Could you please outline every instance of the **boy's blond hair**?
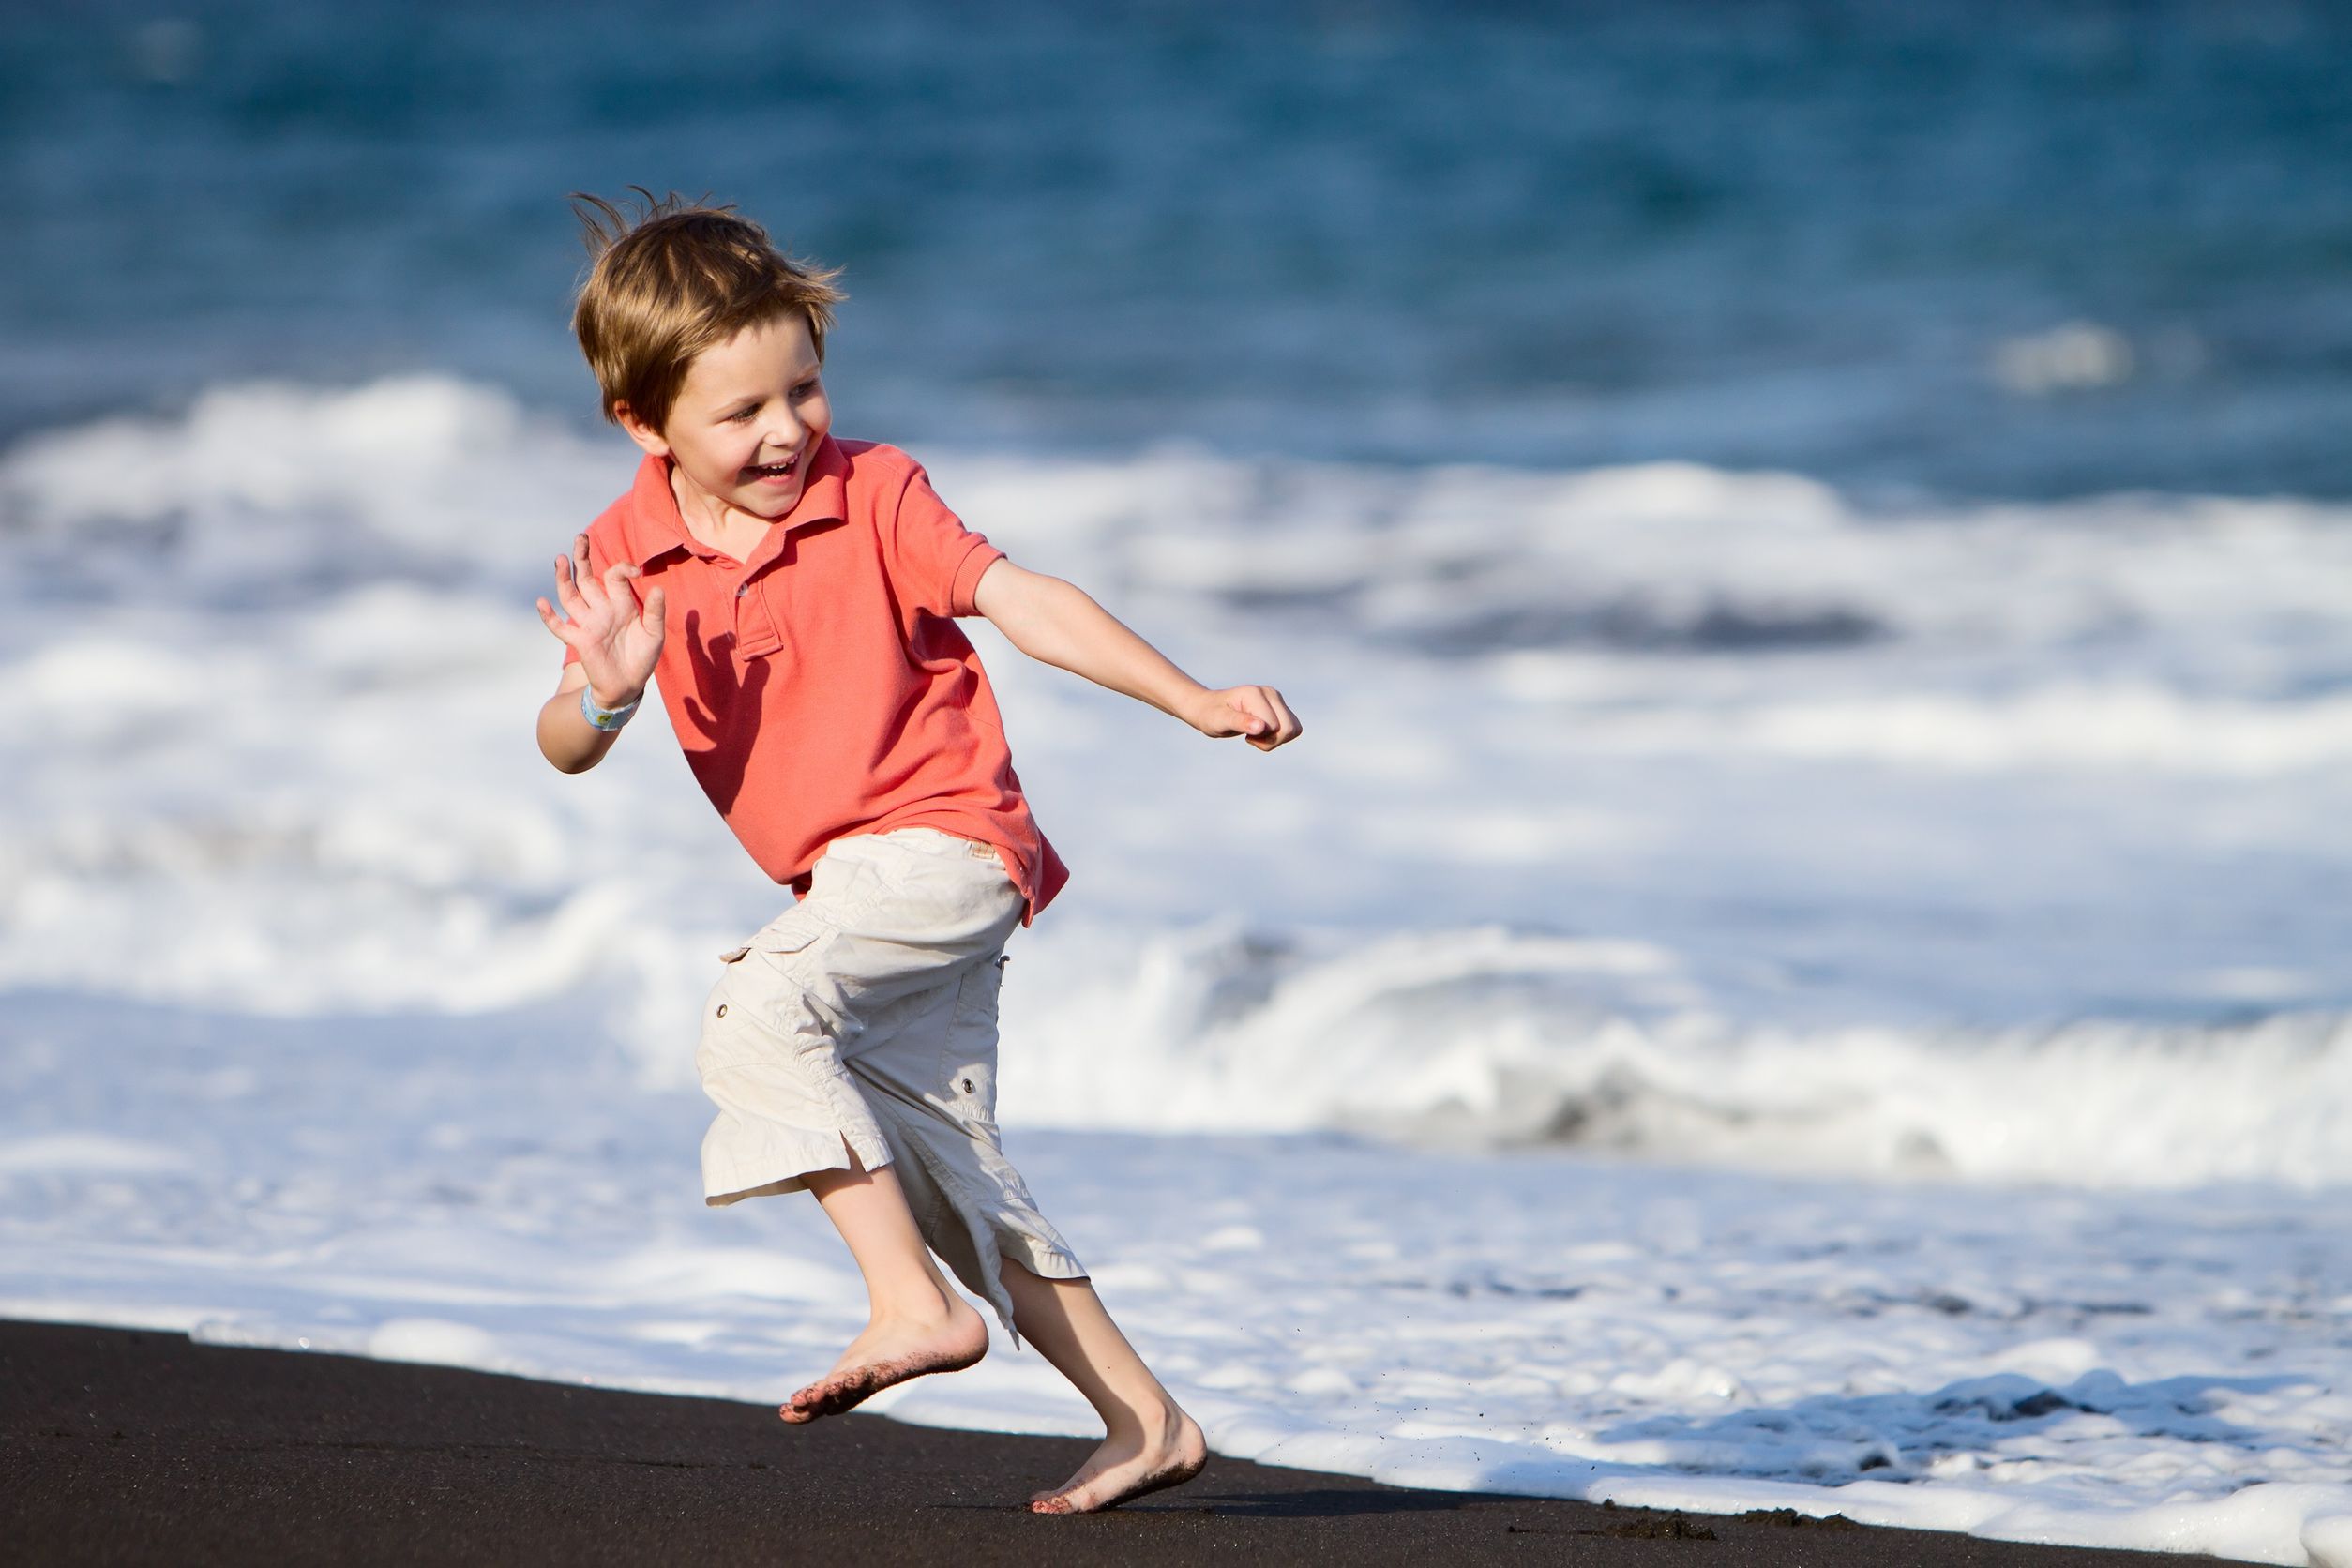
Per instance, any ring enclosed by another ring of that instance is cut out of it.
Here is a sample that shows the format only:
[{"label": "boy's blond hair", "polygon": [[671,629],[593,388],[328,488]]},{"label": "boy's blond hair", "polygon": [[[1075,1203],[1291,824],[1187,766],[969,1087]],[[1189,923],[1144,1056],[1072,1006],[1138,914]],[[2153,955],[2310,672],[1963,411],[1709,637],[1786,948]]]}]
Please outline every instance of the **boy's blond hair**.
[{"label": "boy's blond hair", "polygon": [[790,312],[803,315],[821,360],[835,305],[846,297],[833,283],[840,270],[795,261],[776,248],[763,227],[736,214],[731,205],[710,205],[672,194],[657,199],[641,187],[631,187],[643,201],[634,213],[596,196],[575,192],[572,199],[593,263],[577,298],[571,324],[599,385],[607,419],[625,402],[637,419],[662,430],[694,356],[746,329]]}]

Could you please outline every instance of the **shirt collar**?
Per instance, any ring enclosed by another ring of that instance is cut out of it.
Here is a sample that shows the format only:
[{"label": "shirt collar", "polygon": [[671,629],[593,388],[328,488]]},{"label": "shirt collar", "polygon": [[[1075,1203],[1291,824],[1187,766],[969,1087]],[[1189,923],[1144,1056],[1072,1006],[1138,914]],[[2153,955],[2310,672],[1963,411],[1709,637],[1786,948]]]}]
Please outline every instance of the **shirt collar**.
[{"label": "shirt collar", "polygon": [[[709,561],[719,554],[692,536],[684,524],[671,483],[671,460],[648,455],[640,462],[620,530],[627,559],[641,567],[672,551],[684,550]],[[780,550],[785,534],[809,523],[845,519],[849,460],[830,433],[819,442],[801,496],[789,512],[776,521],[746,566],[763,565]]]}]

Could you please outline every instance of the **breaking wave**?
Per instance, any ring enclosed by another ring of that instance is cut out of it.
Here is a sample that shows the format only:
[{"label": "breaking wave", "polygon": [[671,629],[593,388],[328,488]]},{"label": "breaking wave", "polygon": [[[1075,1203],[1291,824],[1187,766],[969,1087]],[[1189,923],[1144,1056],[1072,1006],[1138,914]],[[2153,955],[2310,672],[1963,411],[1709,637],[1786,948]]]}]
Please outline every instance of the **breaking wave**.
[{"label": "breaking wave", "polygon": [[[1504,1147],[1559,1142],[1650,1157],[2097,1184],[2352,1180],[2343,897],[2352,865],[2336,781],[2352,752],[2352,530],[2341,506],[2184,497],[1871,510],[1807,477],[1671,464],[1566,473],[1235,460],[1171,447],[1116,461],[926,452],[950,502],[1025,562],[1082,582],[1207,677],[1276,680],[1309,717],[1309,740],[1272,759],[1213,746],[981,637],[1038,810],[1078,879],[1015,952],[1007,1119],[1172,1128],[1338,1126]],[[0,454],[0,671],[26,743],[0,779],[0,982],[289,1015],[524,1008],[593,983],[613,997],[612,1032],[657,1079],[684,1080],[681,1031],[715,952],[776,902],[702,804],[655,722],[587,780],[546,771],[527,731],[558,661],[529,607],[554,551],[627,480],[626,445],[533,415],[498,388],[426,376],[347,388],[225,384],[179,412],[53,429]]]}]

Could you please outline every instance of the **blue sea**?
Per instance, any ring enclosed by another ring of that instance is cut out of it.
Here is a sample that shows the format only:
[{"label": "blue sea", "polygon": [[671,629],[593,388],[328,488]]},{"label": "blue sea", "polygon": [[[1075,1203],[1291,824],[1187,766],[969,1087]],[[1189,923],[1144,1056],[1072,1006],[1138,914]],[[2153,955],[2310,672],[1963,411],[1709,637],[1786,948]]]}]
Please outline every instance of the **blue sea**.
[{"label": "blue sea", "polygon": [[2352,492],[2344,397],[2352,342],[2352,8],[2325,4],[2045,4],[1875,0],[1810,4],[1019,4],[400,6],[354,4],[16,7],[0,34],[0,147],[13,180],[0,301],[0,431],[185,400],[222,377],[288,376],[339,384],[400,370],[453,370],[575,415],[592,406],[565,324],[580,263],[564,195],[641,185],[733,200],[797,249],[846,266],[854,300],[836,346],[835,389],[859,427],[908,442],[1109,453],[1164,442],[1411,466],[1465,460],[1556,468],[1673,459],[1950,495],[2048,497],[2135,489],[2341,497]]}]

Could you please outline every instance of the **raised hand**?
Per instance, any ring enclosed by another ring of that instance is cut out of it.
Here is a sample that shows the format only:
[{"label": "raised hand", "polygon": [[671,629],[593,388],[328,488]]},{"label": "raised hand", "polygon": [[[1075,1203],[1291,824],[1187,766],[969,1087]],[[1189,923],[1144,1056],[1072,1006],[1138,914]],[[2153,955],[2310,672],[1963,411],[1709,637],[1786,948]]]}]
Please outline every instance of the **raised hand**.
[{"label": "raised hand", "polygon": [[658,587],[648,589],[641,603],[632,584],[642,570],[633,564],[616,563],[598,580],[591,570],[587,536],[576,535],[572,555],[554,562],[556,594],[563,615],[543,596],[535,604],[550,633],[575,650],[597,705],[615,709],[639,700],[651,678],[664,640],[664,591]]},{"label": "raised hand", "polygon": [[1203,692],[1181,716],[1210,737],[1244,736],[1253,747],[1267,752],[1301,734],[1304,729],[1277,691],[1269,686],[1253,685]]}]

